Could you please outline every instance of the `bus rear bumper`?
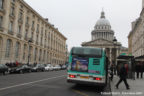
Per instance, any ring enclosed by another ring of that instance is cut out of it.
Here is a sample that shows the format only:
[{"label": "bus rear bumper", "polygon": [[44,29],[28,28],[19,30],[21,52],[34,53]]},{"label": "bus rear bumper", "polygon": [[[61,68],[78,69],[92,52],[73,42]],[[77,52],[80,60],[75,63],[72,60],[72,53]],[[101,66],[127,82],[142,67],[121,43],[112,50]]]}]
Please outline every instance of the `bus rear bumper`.
[{"label": "bus rear bumper", "polygon": [[105,86],[107,84],[100,82],[91,82],[87,81],[77,80],[67,79],[68,84],[69,83],[73,83],[80,84],[88,85],[101,86]]}]

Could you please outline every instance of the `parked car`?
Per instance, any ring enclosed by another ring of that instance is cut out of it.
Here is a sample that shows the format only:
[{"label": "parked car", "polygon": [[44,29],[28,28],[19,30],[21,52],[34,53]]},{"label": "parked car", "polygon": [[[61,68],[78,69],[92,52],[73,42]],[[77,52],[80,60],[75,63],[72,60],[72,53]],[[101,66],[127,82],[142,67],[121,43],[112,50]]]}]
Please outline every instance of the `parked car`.
[{"label": "parked car", "polygon": [[56,65],[52,68],[54,68],[54,70],[60,70],[61,69],[60,65]]},{"label": "parked car", "polygon": [[11,67],[9,71],[11,73],[22,73],[31,72],[31,70],[32,70],[30,66],[26,65],[20,65],[16,67]]},{"label": "parked car", "polygon": [[51,65],[47,65],[46,67],[45,65],[45,70],[48,71],[52,71],[53,70],[53,66]]},{"label": "parked car", "polygon": [[32,68],[33,73],[34,72],[36,72],[43,71],[41,72],[45,71],[45,66],[42,64],[38,64]]},{"label": "parked car", "polygon": [[1,72],[4,76],[8,71],[8,67],[4,64],[0,64],[0,74]]},{"label": "parked car", "polygon": [[64,70],[66,69],[66,65],[62,65],[61,69]]}]

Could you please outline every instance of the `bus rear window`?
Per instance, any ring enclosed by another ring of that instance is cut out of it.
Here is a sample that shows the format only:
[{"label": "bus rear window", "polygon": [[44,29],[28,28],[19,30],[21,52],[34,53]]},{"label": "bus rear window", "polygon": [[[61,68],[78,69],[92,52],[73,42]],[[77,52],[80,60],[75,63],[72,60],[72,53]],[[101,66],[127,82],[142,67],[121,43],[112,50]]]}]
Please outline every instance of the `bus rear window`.
[{"label": "bus rear window", "polygon": [[89,56],[101,57],[102,55],[102,49],[94,48],[73,48],[72,51],[72,55],[76,55]]},{"label": "bus rear window", "polygon": [[73,58],[72,61],[72,63],[71,67],[72,65],[71,70],[74,71],[87,72],[88,72],[88,65],[89,61],[88,58]]}]

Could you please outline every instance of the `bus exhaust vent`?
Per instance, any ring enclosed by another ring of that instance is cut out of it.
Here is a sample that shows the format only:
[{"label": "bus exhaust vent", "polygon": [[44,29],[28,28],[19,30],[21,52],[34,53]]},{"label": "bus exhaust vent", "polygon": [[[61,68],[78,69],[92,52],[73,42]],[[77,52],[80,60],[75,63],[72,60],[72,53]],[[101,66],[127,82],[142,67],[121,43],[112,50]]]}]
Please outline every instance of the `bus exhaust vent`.
[{"label": "bus exhaust vent", "polygon": [[93,65],[100,65],[100,59],[93,59]]}]

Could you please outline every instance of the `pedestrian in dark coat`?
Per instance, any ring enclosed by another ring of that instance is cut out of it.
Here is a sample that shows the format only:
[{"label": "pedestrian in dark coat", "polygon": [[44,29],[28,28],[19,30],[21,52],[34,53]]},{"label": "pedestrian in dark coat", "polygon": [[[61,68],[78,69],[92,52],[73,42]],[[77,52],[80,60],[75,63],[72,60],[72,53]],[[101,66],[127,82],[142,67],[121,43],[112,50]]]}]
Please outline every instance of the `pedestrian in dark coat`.
[{"label": "pedestrian in dark coat", "polygon": [[116,85],[117,90],[119,85],[122,81],[124,81],[124,83],[126,87],[126,89],[130,89],[128,84],[127,81],[127,69],[125,67],[126,64],[122,64],[124,65],[120,68],[119,78],[120,76],[120,78],[117,84]]},{"label": "pedestrian in dark coat", "polygon": [[110,76],[111,81],[113,81],[114,70],[114,66],[113,63],[110,67],[110,72],[111,70],[110,74],[111,78]]},{"label": "pedestrian in dark coat", "polygon": [[140,71],[139,69],[141,76],[142,79],[143,77],[143,62],[141,62],[140,65]]},{"label": "pedestrian in dark coat", "polygon": [[137,77],[138,78],[139,78],[140,68],[141,70],[140,66],[141,68],[140,63],[137,63],[135,69]]}]

